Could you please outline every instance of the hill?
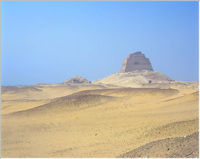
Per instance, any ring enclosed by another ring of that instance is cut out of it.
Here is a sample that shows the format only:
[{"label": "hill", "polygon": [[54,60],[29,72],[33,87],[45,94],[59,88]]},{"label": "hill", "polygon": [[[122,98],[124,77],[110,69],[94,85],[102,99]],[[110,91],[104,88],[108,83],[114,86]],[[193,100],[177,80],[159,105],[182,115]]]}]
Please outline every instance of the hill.
[{"label": "hill", "polygon": [[120,86],[133,87],[141,87],[148,84],[148,85],[159,84],[169,84],[174,82],[175,81],[171,79],[165,75],[161,73],[155,71],[145,70],[139,70],[141,71],[136,70],[136,71],[120,73],[116,73],[102,79],[97,80],[92,83],[97,84],[111,84]]}]

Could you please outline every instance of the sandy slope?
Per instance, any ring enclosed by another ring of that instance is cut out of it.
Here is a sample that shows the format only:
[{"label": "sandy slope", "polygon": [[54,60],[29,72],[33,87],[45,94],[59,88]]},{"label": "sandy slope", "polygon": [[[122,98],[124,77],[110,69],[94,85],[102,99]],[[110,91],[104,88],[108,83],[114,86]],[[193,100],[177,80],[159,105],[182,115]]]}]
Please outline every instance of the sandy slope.
[{"label": "sandy slope", "polygon": [[119,156],[121,158],[142,158],[146,157],[163,158],[175,158],[179,157],[186,158],[198,158],[199,154],[199,133],[197,132],[190,135],[183,137],[169,138],[152,142],[140,147],[136,149]]},{"label": "sandy slope", "polygon": [[59,86],[43,86],[31,88],[25,88],[13,91],[11,90],[4,91],[2,95],[3,102],[2,131],[2,157],[115,157],[125,153],[148,143],[162,139],[186,136],[198,131],[198,89],[194,84],[188,85],[176,84],[170,85],[170,88],[163,89],[157,88],[127,88],[123,87],[119,88],[109,86],[92,85],[86,86],[79,85],[69,87]]}]

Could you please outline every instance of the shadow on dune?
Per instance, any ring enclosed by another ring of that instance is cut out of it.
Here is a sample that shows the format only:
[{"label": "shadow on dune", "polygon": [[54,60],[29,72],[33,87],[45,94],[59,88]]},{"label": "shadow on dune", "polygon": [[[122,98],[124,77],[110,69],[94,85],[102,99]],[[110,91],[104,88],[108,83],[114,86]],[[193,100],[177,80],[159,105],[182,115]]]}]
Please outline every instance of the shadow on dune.
[{"label": "shadow on dune", "polygon": [[119,156],[117,157],[120,158],[143,158],[145,157],[150,158],[148,157],[154,158],[158,158],[156,157],[163,158],[197,158],[199,155],[199,134],[200,133],[196,132],[192,134],[184,137],[169,138],[161,140],[159,140],[151,142],[133,150]]}]

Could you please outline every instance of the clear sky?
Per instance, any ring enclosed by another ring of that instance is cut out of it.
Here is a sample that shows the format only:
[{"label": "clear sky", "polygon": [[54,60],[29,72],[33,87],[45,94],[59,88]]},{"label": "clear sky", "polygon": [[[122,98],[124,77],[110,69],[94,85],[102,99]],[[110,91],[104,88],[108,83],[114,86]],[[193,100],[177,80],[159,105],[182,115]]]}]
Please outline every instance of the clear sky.
[{"label": "clear sky", "polygon": [[76,75],[82,76],[92,81],[119,72],[123,61],[130,52],[141,51],[151,60],[154,70],[161,72],[176,80],[187,81],[198,81],[198,2],[69,2],[65,2],[1,2],[1,49],[2,85],[29,85],[37,83],[58,83],[63,81]]}]

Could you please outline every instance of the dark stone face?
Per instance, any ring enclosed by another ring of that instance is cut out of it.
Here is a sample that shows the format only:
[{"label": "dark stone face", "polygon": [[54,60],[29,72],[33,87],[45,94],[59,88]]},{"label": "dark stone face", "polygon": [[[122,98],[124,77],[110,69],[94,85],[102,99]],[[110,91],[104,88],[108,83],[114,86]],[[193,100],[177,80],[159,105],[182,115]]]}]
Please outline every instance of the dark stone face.
[{"label": "dark stone face", "polygon": [[71,80],[75,83],[80,83],[82,82],[76,79]]},{"label": "dark stone face", "polygon": [[137,70],[153,70],[152,66],[148,58],[145,57],[144,54],[143,54],[140,52],[135,52],[137,53],[129,54],[128,56],[124,61],[120,72],[129,72]]},{"label": "dark stone face", "polygon": [[140,63],[139,62],[135,62],[134,65],[139,65]]}]

